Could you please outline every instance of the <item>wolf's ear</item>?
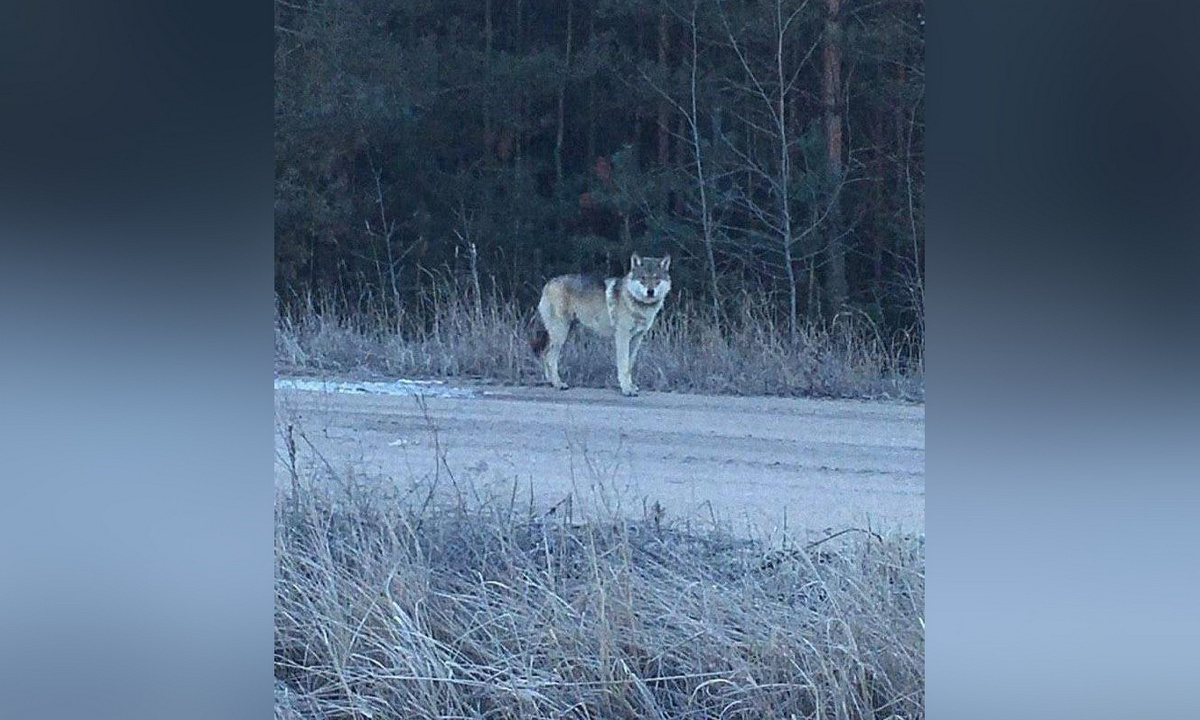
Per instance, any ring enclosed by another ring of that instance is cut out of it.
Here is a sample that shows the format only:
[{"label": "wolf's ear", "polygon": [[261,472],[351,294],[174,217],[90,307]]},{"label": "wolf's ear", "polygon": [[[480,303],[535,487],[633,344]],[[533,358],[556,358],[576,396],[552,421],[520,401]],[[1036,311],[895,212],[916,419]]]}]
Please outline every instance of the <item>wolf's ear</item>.
[{"label": "wolf's ear", "polygon": [[638,253],[634,252],[631,257],[631,267],[637,267],[641,265],[642,259]]},{"label": "wolf's ear", "polygon": [[665,271],[669,270],[671,258],[668,252],[661,260],[660,265],[662,270]]}]

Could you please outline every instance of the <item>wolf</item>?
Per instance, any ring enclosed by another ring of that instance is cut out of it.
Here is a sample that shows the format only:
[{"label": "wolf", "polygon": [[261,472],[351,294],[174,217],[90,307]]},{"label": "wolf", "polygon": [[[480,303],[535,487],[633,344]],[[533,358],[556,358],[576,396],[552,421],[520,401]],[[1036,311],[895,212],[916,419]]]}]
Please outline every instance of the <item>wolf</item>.
[{"label": "wolf", "polygon": [[633,381],[633,368],[642,340],[657,316],[671,287],[669,272],[671,259],[669,254],[661,258],[645,257],[632,253],[629,272],[625,276],[605,279],[593,276],[573,274],[558,276],[548,281],[543,288],[538,306],[541,325],[531,341],[532,351],[541,358],[546,379],[553,387],[563,390],[568,388],[559,375],[558,361],[562,348],[576,323],[582,325],[602,337],[614,339],[617,376],[621,391],[626,396],[638,395],[638,387]]}]

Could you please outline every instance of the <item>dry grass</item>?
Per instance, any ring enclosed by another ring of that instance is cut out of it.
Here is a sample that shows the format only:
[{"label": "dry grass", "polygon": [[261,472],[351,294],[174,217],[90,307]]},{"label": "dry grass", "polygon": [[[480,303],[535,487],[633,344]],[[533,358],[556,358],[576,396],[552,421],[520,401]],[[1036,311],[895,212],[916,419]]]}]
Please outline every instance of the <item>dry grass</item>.
[{"label": "dry grass", "polygon": [[639,522],[599,516],[581,521],[533,510],[507,492],[441,494],[427,481],[400,488],[393,483],[344,478],[311,484],[298,478],[276,501],[276,718],[830,718],[922,718],[924,713],[924,547],[922,539],[851,533],[818,545],[769,552],[761,543],[734,539],[720,531],[669,526],[654,510]]},{"label": "dry grass", "polygon": [[[673,298],[643,346],[636,369],[638,385],[647,390],[734,394],[917,400],[924,399],[923,347],[911,337],[884,338],[867,318],[846,314],[830,326],[807,324],[793,338],[765,302],[747,295],[736,314],[719,327],[704,310]],[[275,354],[277,370],[294,373],[347,373],[382,376],[484,379],[508,384],[535,384],[543,382],[540,368],[527,343],[533,328],[533,309],[493,298],[475,303],[471,294],[442,283],[408,314],[347,311],[344,307],[311,303],[300,312],[276,315]],[[578,329],[565,349],[561,365],[566,382],[580,387],[616,387],[611,345]]]}]

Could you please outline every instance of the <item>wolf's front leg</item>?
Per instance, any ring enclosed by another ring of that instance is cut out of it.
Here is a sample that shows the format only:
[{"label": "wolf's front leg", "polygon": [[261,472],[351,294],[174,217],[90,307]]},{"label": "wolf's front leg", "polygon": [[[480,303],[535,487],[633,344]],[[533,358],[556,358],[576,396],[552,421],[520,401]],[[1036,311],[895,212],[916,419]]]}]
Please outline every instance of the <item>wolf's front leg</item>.
[{"label": "wolf's front leg", "polygon": [[636,366],[639,350],[646,333],[643,331],[632,336],[630,340],[629,361],[629,375],[633,389],[635,394],[639,392],[640,388],[633,379],[636,373]]},{"label": "wolf's front leg", "polygon": [[618,328],[615,333],[615,345],[618,380],[623,394],[627,396],[637,395],[637,389],[632,382],[630,350],[631,336],[627,330]]}]

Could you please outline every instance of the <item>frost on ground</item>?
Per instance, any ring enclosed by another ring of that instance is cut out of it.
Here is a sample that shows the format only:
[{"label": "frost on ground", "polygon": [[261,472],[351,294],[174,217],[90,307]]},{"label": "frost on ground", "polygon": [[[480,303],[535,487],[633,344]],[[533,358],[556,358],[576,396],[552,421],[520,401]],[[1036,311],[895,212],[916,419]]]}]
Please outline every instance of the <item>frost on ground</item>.
[{"label": "frost on ground", "polygon": [[316,392],[364,394],[399,396],[470,397],[478,394],[473,388],[450,386],[441,381],[400,379],[387,381],[357,381],[329,380],[317,378],[284,378],[276,377],[273,388]]}]

